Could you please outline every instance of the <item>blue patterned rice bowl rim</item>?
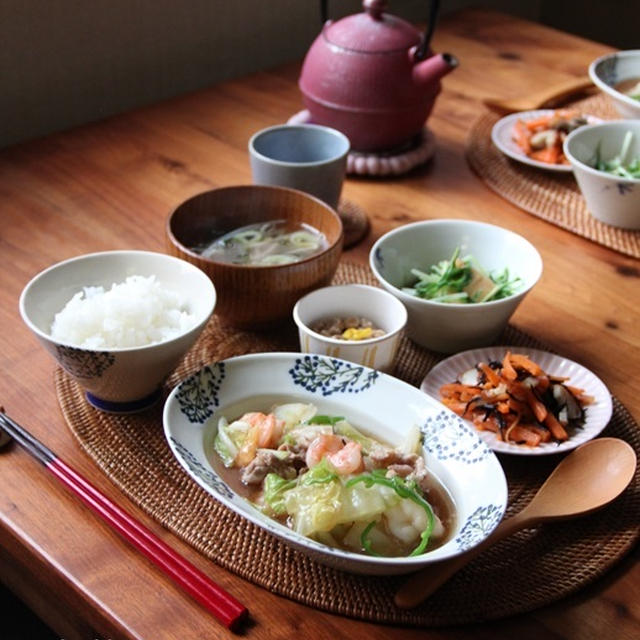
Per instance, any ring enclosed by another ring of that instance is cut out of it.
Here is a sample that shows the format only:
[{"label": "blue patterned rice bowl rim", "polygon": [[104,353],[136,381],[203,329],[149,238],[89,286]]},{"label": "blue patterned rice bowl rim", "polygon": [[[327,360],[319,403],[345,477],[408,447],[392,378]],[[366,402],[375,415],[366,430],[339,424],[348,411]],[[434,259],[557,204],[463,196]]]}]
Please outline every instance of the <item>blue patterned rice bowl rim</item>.
[{"label": "blue patterned rice bowl rim", "polygon": [[[481,542],[503,518],[507,502],[506,479],[497,458],[472,429],[452,412],[416,388],[394,377],[344,360],[311,354],[293,353],[266,353],[239,356],[207,365],[178,385],[170,394],[165,404],[163,418],[165,436],[173,454],[192,479],[218,500],[248,520],[321,562],[347,570],[375,574],[400,573],[412,571],[430,562],[457,555]],[[401,444],[404,431],[417,423],[423,435],[423,453],[428,467],[449,492],[454,501],[458,517],[454,532],[445,544],[421,556],[406,558],[374,557],[333,548],[300,535],[264,515],[248,501],[236,494],[211,466],[207,451],[219,416],[225,415],[225,408],[245,404],[242,410],[257,409],[251,398],[267,404],[289,401],[311,402],[319,407],[320,412],[346,416],[356,425],[372,435],[395,445]]]}]

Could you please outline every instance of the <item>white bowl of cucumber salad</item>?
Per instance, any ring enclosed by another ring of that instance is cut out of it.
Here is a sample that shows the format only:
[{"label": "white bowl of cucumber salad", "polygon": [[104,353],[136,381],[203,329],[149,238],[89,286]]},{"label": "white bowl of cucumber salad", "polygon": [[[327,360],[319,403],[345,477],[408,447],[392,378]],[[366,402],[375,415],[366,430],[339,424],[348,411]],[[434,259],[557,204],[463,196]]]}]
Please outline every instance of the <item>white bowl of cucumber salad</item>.
[{"label": "white bowl of cucumber salad", "polygon": [[542,260],[536,248],[525,238],[507,229],[478,221],[441,219],[417,222],[399,227],[382,236],[373,246],[370,255],[370,267],[381,285],[405,304],[408,312],[407,335],[420,345],[438,352],[451,353],[492,344],[506,327],[508,320],[542,275]]}]

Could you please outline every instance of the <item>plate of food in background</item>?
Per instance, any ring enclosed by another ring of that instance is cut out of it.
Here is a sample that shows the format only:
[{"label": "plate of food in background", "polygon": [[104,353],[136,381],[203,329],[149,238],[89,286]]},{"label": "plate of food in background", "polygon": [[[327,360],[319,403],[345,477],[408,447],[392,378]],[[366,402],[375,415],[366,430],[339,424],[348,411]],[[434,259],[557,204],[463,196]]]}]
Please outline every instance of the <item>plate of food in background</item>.
[{"label": "plate of food in background", "polygon": [[598,435],[608,423],[612,414],[612,400],[608,389],[598,377],[580,364],[558,355],[535,349],[511,346],[494,346],[461,352],[440,362],[427,374],[420,387],[422,391],[439,400],[458,415],[475,426],[481,438],[494,452],[524,455],[540,455],[560,453],[573,449]]},{"label": "plate of food in background", "polygon": [[563,152],[563,140],[574,130],[584,125],[599,123],[601,119],[581,113],[574,109],[543,109],[515,113],[502,117],[493,127],[491,137],[494,144],[502,153],[515,160],[534,167],[557,172],[572,172],[572,167]]}]

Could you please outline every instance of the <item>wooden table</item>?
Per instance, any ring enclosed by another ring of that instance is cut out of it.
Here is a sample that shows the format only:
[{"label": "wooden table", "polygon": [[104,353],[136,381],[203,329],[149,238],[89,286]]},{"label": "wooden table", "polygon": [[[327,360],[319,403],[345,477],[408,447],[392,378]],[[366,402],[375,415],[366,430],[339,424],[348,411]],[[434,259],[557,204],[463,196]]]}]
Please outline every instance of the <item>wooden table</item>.
[{"label": "wooden table", "polygon": [[[383,627],[325,614],[276,596],[208,562],[129,503],[80,449],[63,421],[53,388],[54,364],[20,320],[17,304],[21,289],[32,276],[54,262],[87,252],[127,248],[162,250],[165,216],[180,201],[206,188],[251,181],[246,146],[252,131],[284,121],[302,106],[296,83],[298,64],[221,84],[211,89],[0,152],[0,244],[3,262],[0,313],[1,400],[7,411],[67,461],[250,607],[252,620],[244,634],[250,638],[332,637],[405,638],[540,638],[640,637],[640,574],[633,553],[602,580],[573,597],[531,614],[485,625],[428,631]],[[589,62],[609,48],[501,14],[469,10],[442,19],[433,44],[436,51],[451,51],[460,58],[461,67],[444,80],[444,89],[429,123],[438,138],[437,156],[427,167],[395,180],[349,179],[343,194],[366,209],[373,227],[365,241],[345,254],[347,259],[364,261],[373,240],[396,225],[427,218],[468,218],[496,223],[524,234],[542,252],[545,268],[542,279],[515,314],[512,323],[572,359],[578,360],[596,372],[636,418],[640,418],[638,302],[640,263],[580,238],[517,209],[490,191],[470,170],[464,158],[465,138],[474,119],[481,113],[480,98],[525,92],[584,73]],[[226,636],[224,630],[203,610],[107,528],[20,449],[14,448],[0,455],[0,529],[1,579],[66,639],[112,638],[183,639]]]}]

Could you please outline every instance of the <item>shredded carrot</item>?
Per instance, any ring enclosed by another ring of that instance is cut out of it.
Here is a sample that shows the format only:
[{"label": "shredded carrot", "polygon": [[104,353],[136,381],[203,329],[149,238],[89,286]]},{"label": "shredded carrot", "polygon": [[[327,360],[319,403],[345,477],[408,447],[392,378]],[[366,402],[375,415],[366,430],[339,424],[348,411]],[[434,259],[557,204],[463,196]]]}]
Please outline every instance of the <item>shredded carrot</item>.
[{"label": "shredded carrot", "polygon": [[569,390],[575,397],[583,397],[584,395],[584,390],[570,385],[565,385],[565,388]]},{"label": "shredded carrot", "polygon": [[533,424],[528,424],[527,428],[538,434],[541,442],[547,442],[551,441],[552,437],[551,432],[545,427]]},{"label": "shredded carrot", "polygon": [[[512,139],[525,155],[533,159],[546,164],[569,164],[563,152],[563,143],[568,131],[588,122],[578,111],[569,109],[561,109],[535,118],[526,119],[518,118],[513,127],[511,135]],[[542,135],[541,140],[538,134]]]},{"label": "shredded carrot", "polygon": [[474,395],[478,395],[482,391],[479,387],[475,387],[461,384],[462,383],[449,383],[451,384],[446,384],[441,387],[441,394],[444,395],[449,396],[453,395],[457,393],[470,393]]},{"label": "shredded carrot", "polygon": [[548,412],[546,406],[538,399],[530,388],[526,386],[526,395],[527,401],[533,412],[536,418],[539,422],[543,422],[547,416]]},{"label": "shredded carrot", "polygon": [[497,387],[500,382],[500,378],[498,374],[486,363],[483,362],[478,365],[479,369],[483,372],[491,388],[492,387]]},{"label": "shredded carrot", "polygon": [[510,410],[510,407],[508,401],[502,401],[497,403],[496,408],[501,414],[508,414]]},{"label": "shredded carrot", "polygon": [[562,151],[557,144],[553,144],[555,145],[539,150],[533,151],[530,153],[530,157],[537,160],[550,164],[558,164],[562,153]]},{"label": "shredded carrot", "polygon": [[440,390],[442,402],[460,416],[473,422],[479,430],[493,431],[498,439],[533,447],[545,442],[566,440],[569,436],[569,430],[579,426],[578,420],[569,425],[559,420],[561,410],[554,395],[554,385],[562,386],[571,393],[583,408],[594,400],[582,390],[565,384],[566,379],[545,373],[540,366],[526,355],[507,352],[500,363],[479,362],[475,367],[481,375],[482,384],[466,385],[458,381],[442,385]]},{"label": "shredded carrot", "polygon": [[517,145],[528,155],[531,151],[530,139],[531,135],[529,131],[526,126],[522,120],[517,120],[513,132],[513,138]]},{"label": "shredded carrot", "polygon": [[501,375],[506,379],[510,381],[514,381],[517,377],[517,373],[515,369],[511,363],[511,354],[508,350],[503,359],[502,364],[502,371]]},{"label": "shredded carrot", "polygon": [[543,370],[535,363],[529,359],[526,355],[518,354],[513,354],[511,357],[511,361],[513,366],[525,370],[534,376],[539,376],[544,374]]},{"label": "shredded carrot", "polygon": [[547,128],[551,121],[553,116],[548,114],[547,115],[543,115],[537,118],[531,119],[524,121],[526,128],[530,131],[535,131]]},{"label": "shredded carrot", "polygon": [[555,439],[559,441],[563,441],[568,439],[568,434],[564,428],[553,414],[549,412],[545,417],[543,422],[549,429],[553,435]]},{"label": "shredded carrot", "polygon": [[515,425],[509,432],[509,440],[518,443],[522,443],[534,447],[541,443],[541,437],[537,433],[530,429],[521,425]]}]

